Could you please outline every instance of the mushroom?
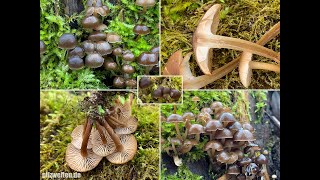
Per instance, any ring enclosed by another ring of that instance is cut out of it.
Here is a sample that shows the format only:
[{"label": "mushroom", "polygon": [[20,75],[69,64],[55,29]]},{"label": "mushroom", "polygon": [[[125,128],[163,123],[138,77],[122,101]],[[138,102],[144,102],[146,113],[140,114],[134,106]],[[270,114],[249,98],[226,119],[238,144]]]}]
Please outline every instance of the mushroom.
[{"label": "mushroom", "polygon": [[254,130],[253,126],[249,123],[243,123],[242,125],[243,129],[249,130],[250,132],[254,133],[255,130]]},{"label": "mushroom", "polygon": [[40,40],[40,55],[45,53],[46,49],[46,46],[44,42]]},{"label": "mushroom", "polygon": [[64,34],[59,38],[58,47],[64,49],[74,49],[76,47],[77,43],[77,41],[74,35],[69,33],[66,33]]},{"label": "mushroom", "polygon": [[230,159],[229,157],[229,160],[225,163],[227,164],[231,164],[235,163],[238,159],[238,155],[237,154],[233,152],[229,152]]},{"label": "mushroom", "polygon": [[217,120],[211,120],[213,119],[209,120],[208,120],[205,126],[205,131],[210,133],[210,140],[213,140],[216,132],[218,130],[222,130],[224,129],[222,124],[221,122]]},{"label": "mushroom", "polygon": [[248,157],[243,157],[243,158],[239,160],[237,164],[242,167],[244,167],[252,162],[252,159]]},{"label": "mushroom", "polygon": [[265,155],[261,154],[256,158],[255,159],[255,163],[259,165],[262,165],[261,171],[266,172],[267,172],[267,169],[266,165],[268,162],[268,160]]},{"label": "mushroom", "polygon": [[110,12],[109,8],[106,6],[97,6],[93,7],[89,7],[86,12],[86,16],[92,16],[90,15],[97,16],[97,14],[101,15],[103,17],[107,16]]},{"label": "mushroom", "polygon": [[170,92],[170,97],[175,100],[179,100],[179,99],[181,96],[181,92],[175,89],[171,89]]},{"label": "mushroom", "polygon": [[188,139],[184,141],[182,145],[182,146],[179,147],[177,151],[181,154],[184,154],[190,151],[194,145],[196,145],[199,143],[195,140],[188,140]]},{"label": "mushroom", "polygon": [[228,152],[224,150],[223,150],[218,153],[216,158],[218,162],[223,163],[227,163],[230,158],[230,156]]},{"label": "mushroom", "polygon": [[143,89],[147,88],[152,85],[152,82],[149,77],[142,77],[139,81],[139,86],[142,90]]},{"label": "mushroom", "polygon": [[96,68],[101,67],[104,63],[104,59],[100,54],[96,53],[91,53],[93,54],[88,54],[85,59],[85,65],[90,68]]},{"label": "mushroom", "polygon": [[241,129],[235,133],[233,137],[234,139],[234,141],[238,141],[243,142],[248,141],[252,141],[256,140],[253,135],[249,130]]},{"label": "mushroom", "polygon": [[225,139],[228,138],[233,138],[232,133],[229,129],[225,128],[222,130],[217,130],[217,131],[214,138],[217,139],[221,139],[221,143],[223,144],[225,143]]},{"label": "mushroom", "polygon": [[78,56],[72,56],[68,58],[68,65],[71,70],[78,70],[83,68],[84,66],[84,60]]},{"label": "mushroom", "polygon": [[123,88],[125,85],[125,79],[122,77],[118,76],[114,78],[113,82],[113,86],[117,88]]},{"label": "mushroom", "polygon": [[188,133],[188,129],[189,129],[191,125],[190,120],[195,119],[195,117],[193,113],[191,112],[185,112],[182,117],[185,122],[185,128],[186,126],[185,131],[185,132],[183,136],[183,139],[186,139]]},{"label": "mushroom", "polygon": [[152,97],[155,98],[162,98],[163,97],[162,88],[158,87],[157,89],[152,92]]},{"label": "mushroom", "polygon": [[145,52],[141,53],[137,60],[137,63],[140,64],[140,65],[145,67],[145,74],[149,74],[149,72],[152,68],[154,66],[158,64],[158,55],[153,53],[150,53]]},{"label": "mushroom", "polygon": [[160,47],[158,46],[153,47],[150,51],[150,52],[155,54],[159,54],[160,50]]},{"label": "mushroom", "polygon": [[166,99],[168,99],[170,95],[171,89],[172,88],[167,87],[163,87],[162,94],[163,92],[163,97]]},{"label": "mushroom", "polygon": [[[211,159],[213,159],[214,155],[215,155],[215,151],[221,151],[223,150],[223,146],[219,141],[215,140],[211,140],[207,142],[204,148],[205,152],[206,150],[208,154]],[[211,152],[210,150],[211,148]]]},{"label": "mushroom", "polygon": [[184,122],[183,118],[181,118],[183,117],[177,114],[171,114],[166,120],[167,123],[174,123],[177,134],[178,140],[179,138],[182,142],[183,140],[180,132],[178,123]]},{"label": "mushroom", "polygon": [[146,35],[150,33],[150,29],[145,25],[137,24],[139,25],[135,25],[133,29],[133,32],[140,37],[140,35]]},{"label": "mushroom", "polygon": [[199,113],[197,117],[197,121],[201,123],[201,124],[205,124],[210,120],[212,120],[212,118],[210,114],[206,112],[203,112]]},{"label": "mushroom", "polygon": [[231,131],[233,135],[239,130],[242,128],[241,123],[240,123],[237,121],[232,124],[234,125],[232,125],[227,129],[231,130]]},{"label": "mushroom", "polygon": [[122,56],[122,54],[123,52],[121,47],[118,47],[114,49],[112,53],[114,56]]},{"label": "mushroom", "polygon": [[133,88],[131,89],[136,89],[137,85],[137,81],[134,79],[127,79],[125,82],[126,87]]},{"label": "mushroom", "polygon": [[240,174],[240,169],[237,165],[233,164],[235,165],[231,165],[228,167],[227,174],[233,175],[237,175]]},{"label": "mushroom", "polygon": [[[98,125],[97,128],[98,130],[98,126],[101,126],[101,133],[99,131],[95,131],[92,135],[92,141],[93,147],[92,149],[94,153],[100,156],[104,157],[111,154],[115,152],[116,148],[116,147],[113,141],[109,135],[104,128],[103,130],[101,125]],[[101,135],[102,132],[103,134],[103,138]],[[98,124],[100,123],[95,123]]]},{"label": "mushroom", "polygon": [[178,152],[176,148],[176,145],[179,146],[183,145],[182,144],[182,140],[178,138],[170,138],[169,141],[171,144],[173,152],[174,150],[174,155],[178,155]]},{"label": "mushroom", "polygon": [[231,109],[229,107],[225,107],[220,109],[219,109],[214,115],[216,119],[220,119],[220,116],[224,113],[228,113],[226,112],[231,113],[232,113]]},{"label": "mushroom", "polygon": [[211,108],[205,107],[201,109],[201,112],[205,112],[211,115],[212,113],[213,115],[213,112]]},{"label": "mushroom", "polygon": [[82,27],[88,29],[93,29],[99,26],[100,24],[101,26],[101,21],[95,16],[87,16],[83,18],[81,22]]},{"label": "mushroom", "polygon": [[247,147],[244,148],[244,152],[249,155],[249,157],[255,156],[254,155],[255,151],[259,151],[262,149],[256,144],[252,143],[248,143]]},{"label": "mushroom", "polygon": [[269,49],[257,44],[247,41],[235,38],[228,37],[216,35],[217,30],[219,21],[219,13],[221,6],[220,4],[215,4],[207,11],[200,21],[194,34],[193,35],[193,47],[197,62],[200,68],[204,74],[211,74],[212,62],[208,60],[212,58],[212,52],[209,50],[212,48],[227,48],[237,50],[241,50],[246,52],[253,53],[272,59],[277,62],[280,62],[279,54]]},{"label": "mushroom", "polygon": [[122,57],[123,55],[123,60],[127,62],[131,62],[135,60],[135,57],[133,53],[129,50],[126,50],[124,51]]},{"label": "mushroom", "polygon": [[130,134],[136,131],[138,124],[137,118],[136,118],[132,116],[131,116],[127,122],[126,122],[124,126],[119,126],[114,129],[115,133],[120,135],[125,134]]},{"label": "mushroom", "polygon": [[218,101],[215,101],[211,103],[210,107],[214,114],[219,110],[223,108],[223,107],[222,103]]},{"label": "mushroom", "polygon": [[118,67],[116,62],[114,62],[114,60],[110,57],[106,57],[108,58],[105,58],[104,64],[103,64],[105,68],[105,69],[114,71],[117,70]]},{"label": "mushroom", "polygon": [[277,177],[278,176],[274,174],[271,176],[273,180],[275,180]]},{"label": "mushroom", "polygon": [[117,34],[113,32],[109,33],[107,35],[107,41],[110,43],[120,43],[122,41],[120,36]]},{"label": "mushroom", "polygon": [[177,51],[170,56],[162,72],[163,75],[181,75],[180,73],[180,69],[179,69],[182,59],[182,50],[179,50]]},{"label": "mushroom", "polygon": [[108,42],[104,41],[100,41],[96,43],[96,48],[95,48],[98,53],[102,56],[104,56],[112,53],[112,47]]},{"label": "mushroom", "polygon": [[123,73],[128,74],[133,74],[135,71],[134,67],[128,64],[124,64],[122,67],[122,69]]},{"label": "mushroom", "polygon": [[[85,128],[84,125],[80,125],[78,126],[72,131],[71,136],[72,140],[71,143],[75,148],[80,149],[81,149],[81,147],[83,139],[84,131],[85,131],[84,128]],[[87,146],[86,148],[89,149],[93,148],[92,147],[92,138],[91,133],[92,135],[93,131],[92,129],[89,135]]]},{"label": "mushroom", "polygon": [[204,128],[202,125],[198,124],[192,124],[188,130],[188,135],[195,135],[195,139],[198,143],[200,139],[200,134],[203,133],[205,133]]},{"label": "mushroom", "polygon": [[95,45],[92,41],[88,40],[84,41],[83,41],[81,45],[85,53],[90,54],[94,52],[95,50]]},{"label": "mushroom", "polygon": [[154,0],[136,0],[135,4],[139,6],[142,6],[143,8],[143,13],[146,12],[147,8],[152,7],[156,4],[156,1]]},{"label": "mushroom", "polygon": [[75,56],[79,56],[81,58],[85,57],[84,56],[84,50],[80,47],[75,47],[74,49],[69,51],[69,57]]},{"label": "mushroom", "polygon": [[224,112],[226,113],[222,113],[219,119],[220,122],[223,123],[223,126],[226,127],[230,125],[231,125],[236,122],[236,120],[232,114],[228,112]]},{"label": "mushroom", "polygon": [[106,33],[97,31],[92,32],[88,37],[88,40],[95,42],[102,41],[106,40],[107,36]]},{"label": "mushroom", "polygon": [[112,163],[117,164],[122,164],[126,163],[134,158],[135,153],[136,155],[137,149],[137,141],[133,135],[131,134],[127,134],[125,135],[119,135],[120,142],[122,147],[123,147],[122,150],[118,150],[115,152],[105,157]]}]

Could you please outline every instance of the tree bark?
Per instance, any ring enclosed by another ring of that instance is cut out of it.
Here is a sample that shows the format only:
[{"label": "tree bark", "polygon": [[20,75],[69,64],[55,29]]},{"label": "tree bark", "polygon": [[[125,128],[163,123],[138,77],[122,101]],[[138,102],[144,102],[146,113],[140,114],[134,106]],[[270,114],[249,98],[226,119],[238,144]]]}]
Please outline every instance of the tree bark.
[{"label": "tree bark", "polygon": [[63,4],[65,5],[65,14],[69,16],[70,16],[75,13],[80,13],[84,8],[81,0],[63,0]]}]

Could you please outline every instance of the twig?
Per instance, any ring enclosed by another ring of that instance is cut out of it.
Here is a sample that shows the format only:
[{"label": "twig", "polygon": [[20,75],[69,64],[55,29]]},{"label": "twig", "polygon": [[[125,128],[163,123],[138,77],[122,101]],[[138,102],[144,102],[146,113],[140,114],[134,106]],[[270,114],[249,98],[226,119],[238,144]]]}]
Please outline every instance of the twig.
[{"label": "twig", "polygon": [[270,119],[271,119],[275,126],[276,125],[280,130],[280,121],[274,116],[272,116],[267,113],[266,113]]}]

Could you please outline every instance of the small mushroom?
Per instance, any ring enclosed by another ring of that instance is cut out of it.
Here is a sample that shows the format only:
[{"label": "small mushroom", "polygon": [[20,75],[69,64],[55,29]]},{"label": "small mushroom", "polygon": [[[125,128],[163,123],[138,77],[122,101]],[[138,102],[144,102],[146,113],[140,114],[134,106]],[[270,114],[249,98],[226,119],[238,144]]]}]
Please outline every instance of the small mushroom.
[{"label": "small mushroom", "polygon": [[221,151],[218,153],[216,158],[218,162],[223,163],[227,163],[230,158],[230,156],[228,152],[224,150],[222,151]]},{"label": "small mushroom", "polygon": [[93,29],[97,27],[101,24],[101,21],[95,16],[87,16],[83,18],[81,22],[83,28],[89,29]]},{"label": "small mushroom", "polygon": [[170,97],[175,100],[179,100],[179,99],[181,96],[181,92],[175,89],[171,89],[170,92]]},{"label": "small mushroom", "polygon": [[122,56],[122,52],[123,52],[121,47],[118,47],[114,49],[112,53],[114,56]]},{"label": "small mushroom", "polygon": [[247,141],[254,141],[256,140],[253,135],[249,130],[241,129],[235,133],[233,137],[234,139],[234,141],[242,141],[240,142]]},{"label": "small mushroom", "polygon": [[222,113],[219,119],[219,121],[223,123],[224,127],[226,127],[230,125],[231,125],[236,122],[236,120],[232,114],[227,112],[223,113]]},{"label": "small mushroom", "polygon": [[112,33],[108,33],[107,36],[107,41],[110,43],[120,43],[122,41],[120,36],[118,34],[111,32]]},{"label": "small mushroom", "polygon": [[85,59],[85,65],[90,68],[96,68],[101,67],[104,63],[104,59],[100,54],[96,53],[91,53],[93,54],[88,54]]},{"label": "small mushroom", "polygon": [[152,82],[149,77],[142,77],[139,81],[139,86],[142,90],[143,89],[147,88],[152,85]]},{"label": "small mushroom", "polygon": [[201,112],[205,112],[211,115],[213,114],[213,112],[211,108],[205,107],[201,109]]},{"label": "small mushroom", "polygon": [[162,98],[163,97],[163,93],[161,88],[159,86],[157,89],[152,92],[152,97],[155,98]]},{"label": "small mushroom", "polygon": [[222,124],[221,122],[217,120],[211,120],[213,119],[209,120],[208,120],[205,126],[205,131],[209,133],[210,133],[210,140],[213,140],[216,132],[218,130],[222,130],[224,129]]},{"label": "small mushroom", "polygon": [[177,134],[177,136],[181,141],[183,140],[181,135],[178,123],[184,122],[183,118],[181,118],[183,117],[177,114],[171,114],[166,120],[167,123],[174,123]]},{"label": "small mushroom", "polygon": [[222,103],[218,101],[215,101],[211,103],[210,107],[214,114],[215,113],[220,109],[223,108],[223,104]]},{"label": "small mushroom", "polygon": [[199,113],[197,117],[197,121],[201,123],[201,124],[205,124],[210,120],[212,120],[212,118],[210,114],[206,112],[203,112]]},{"label": "small mushroom", "polygon": [[107,57],[104,62],[104,65],[105,69],[114,71],[118,69],[116,68],[118,67],[116,62],[114,62],[114,61],[111,57]]},{"label": "small mushroom", "polygon": [[74,49],[76,47],[77,43],[77,41],[74,35],[69,33],[66,33],[64,34],[59,38],[58,47],[64,49]]},{"label": "small mushroom", "polygon": [[240,174],[240,169],[237,165],[233,164],[235,165],[231,165],[228,167],[227,174],[233,175],[237,175]]},{"label": "small mushroom", "polygon": [[250,132],[254,133],[255,130],[254,130],[253,126],[249,123],[246,123],[242,124],[243,129],[249,130]]},{"label": "small mushroom", "polygon": [[122,164],[126,163],[134,158],[135,153],[136,155],[137,149],[137,141],[133,135],[131,134],[128,134],[124,135],[119,135],[121,146],[122,144],[123,148],[120,152],[119,150],[105,157],[112,163],[115,164]]},{"label": "small mushroom", "polygon": [[193,96],[191,100],[194,102],[199,102],[200,100],[201,99],[197,96]]},{"label": "small mushroom", "polygon": [[134,67],[128,64],[124,64],[122,67],[122,69],[123,73],[128,74],[133,74],[135,71]]},{"label": "small mushroom", "polygon": [[131,62],[135,60],[135,57],[133,53],[129,50],[126,50],[124,51],[122,57],[123,55],[123,60],[129,62]]},{"label": "small mushroom", "polygon": [[146,35],[150,33],[150,29],[145,25],[137,24],[139,25],[135,25],[133,29],[133,32],[138,35]]},{"label": "small mushroom", "polygon": [[175,155],[178,155],[178,150],[177,152],[176,146],[181,146],[182,144],[182,140],[181,140],[177,138],[170,138],[169,141],[171,143],[172,149],[173,150]]},{"label": "small mushroom", "polygon": [[277,177],[278,176],[274,174],[271,176],[273,180],[275,180]]},{"label": "small mushroom", "polygon": [[152,53],[159,54],[160,50],[160,47],[158,46],[153,47],[150,51]]},{"label": "small mushroom", "polygon": [[73,50],[69,51],[69,57],[75,56],[79,56],[81,58],[85,57],[84,56],[84,50],[80,47],[75,47]]},{"label": "small mushroom", "polygon": [[126,87],[128,87],[132,89],[136,89],[137,85],[137,81],[134,79],[127,79],[125,82]]},{"label": "small mushroom", "polygon": [[[101,137],[100,133],[97,131],[95,131],[92,135],[92,143],[93,147],[92,149],[94,153],[100,156],[102,156],[104,157],[111,154],[115,152],[116,148],[116,147],[110,136],[106,131],[104,128],[102,131],[104,137]],[[104,142],[102,138],[105,138],[105,142]]]},{"label": "small mushroom", "polygon": [[195,139],[198,143],[200,139],[200,134],[203,133],[205,133],[204,128],[202,125],[198,124],[192,124],[188,130],[188,135],[195,135]]},{"label": "small mushroom", "polygon": [[97,6],[93,7],[89,7],[86,12],[86,16],[92,16],[90,15],[97,16],[97,14],[102,15],[100,16],[104,17],[108,15],[110,11],[108,7],[106,6]]},{"label": "small mushroom", "polygon": [[[223,146],[219,141],[215,140],[211,140],[207,142],[204,148],[205,152],[206,150],[208,154],[212,159],[214,157],[215,153],[215,151],[221,151],[223,150]],[[211,148],[211,152],[210,150]]]},{"label": "small mushroom", "polygon": [[241,122],[240,124],[237,120],[236,122],[233,122],[235,123],[228,128],[230,131],[231,129],[231,131],[233,135],[238,131],[241,129],[242,129],[242,127]]},{"label": "small mushroom", "polygon": [[122,77],[118,76],[114,78],[113,82],[113,86],[117,88],[123,88],[125,85],[125,79]]},{"label": "small mushroom", "polygon": [[44,42],[40,40],[40,55],[45,53],[46,49],[46,46]]},{"label": "small mushroom", "polygon": [[69,57],[68,60],[68,65],[71,70],[78,70],[83,68],[84,66],[84,60],[78,56],[71,56],[73,57]]},{"label": "small mushroom", "polygon": [[143,8],[143,12],[145,12],[147,8],[152,7],[156,4],[156,1],[154,0],[136,0],[135,4],[139,6],[142,6]]},{"label": "small mushroom", "polygon": [[112,47],[108,42],[104,41],[100,41],[96,43],[96,48],[95,48],[98,53],[102,56],[104,56],[112,53]]},{"label": "small mushroom", "polygon": [[253,154],[257,151],[259,151],[262,149],[256,144],[252,143],[248,143],[247,145],[248,146],[244,148],[244,152],[250,156],[248,157],[251,157],[255,155]]},{"label": "small mushroom", "polygon": [[228,138],[233,138],[233,137],[232,133],[229,129],[225,128],[222,130],[217,130],[216,134],[215,135],[215,139],[221,139],[221,143],[223,144],[225,143],[225,139]]},{"label": "small mushroom", "polygon": [[81,45],[85,53],[89,54],[94,52],[95,50],[95,45],[92,41],[88,40],[84,41],[83,41]]},{"label": "small mushroom", "polygon": [[195,140],[188,140],[188,139],[184,141],[182,145],[182,146],[179,147],[177,151],[181,154],[184,154],[190,151],[194,145],[196,145],[199,143]]},{"label": "small mushroom", "polygon": [[189,129],[191,125],[190,120],[195,119],[195,115],[191,112],[185,112],[182,117],[185,122],[185,128],[186,126],[185,131],[185,132],[183,136],[183,139],[186,139],[188,133],[188,129]]},{"label": "small mushroom", "polygon": [[107,37],[106,33],[97,31],[92,32],[89,36],[88,39],[89,40],[94,42],[103,41],[107,38]]},{"label": "small mushroom", "polygon": [[137,63],[140,64],[140,65],[145,67],[145,74],[149,74],[149,72],[153,66],[157,65],[158,63],[158,56],[157,54],[142,52],[144,53],[141,53],[137,60]]}]

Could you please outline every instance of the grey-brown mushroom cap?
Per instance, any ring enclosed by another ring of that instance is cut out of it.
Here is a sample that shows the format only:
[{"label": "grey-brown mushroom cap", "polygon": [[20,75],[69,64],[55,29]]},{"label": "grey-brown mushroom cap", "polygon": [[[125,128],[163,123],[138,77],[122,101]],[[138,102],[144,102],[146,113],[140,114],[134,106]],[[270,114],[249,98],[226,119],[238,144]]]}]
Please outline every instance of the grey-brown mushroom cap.
[{"label": "grey-brown mushroom cap", "polygon": [[233,137],[232,133],[229,129],[225,128],[222,130],[217,131],[214,138],[217,139],[234,138]]},{"label": "grey-brown mushroom cap", "polygon": [[212,141],[208,141],[205,146],[204,149],[206,151],[208,151],[210,149],[215,149],[217,151],[221,151],[223,150],[223,146],[220,142],[215,140],[210,140]]},{"label": "grey-brown mushroom cap", "polygon": [[232,114],[228,112],[224,112],[226,113],[222,113],[219,119],[222,123],[232,123],[236,122],[236,120]]},{"label": "grey-brown mushroom cap", "polygon": [[69,143],[67,147],[65,159],[68,166],[72,169],[78,172],[86,172],[91,170],[95,168],[99,163],[103,157],[96,154],[91,150],[93,149],[87,149],[87,156],[85,157],[82,156],[81,153],[80,149],[78,149],[70,143]]},{"label": "grey-brown mushroom cap", "polygon": [[231,165],[228,167],[227,174],[231,174],[236,175],[240,174],[240,169],[237,165],[233,164],[235,165]]},{"label": "grey-brown mushroom cap", "polygon": [[101,67],[104,63],[104,59],[100,54],[96,53],[91,53],[93,54],[88,54],[85,59],[85,65],[88,67],[92,68],[96,68]]},{"label": "grey-brown mushroom cap", "polygon": [[207,121],[207,122],[205,126],[205,131],[208,132],[220,130],[223,130],[224,129],[222,123],[220,121],[216,120],[211,120]]},{"label": "grey-brown mushroom cap", "polygon": [[234,124],[229,127],[230,130],[235,132],[241,129],[242,127],[241,123],[240,123],[236,121],[237,122],[233,123]]},{"label": "grey-brown mushroom cap", "polygon": [[168,117],[167,118],[166,122],[169,123],[179,122],[177,123],[181,122],[184,122],[182,116],[181,116],[177,114],[172,114]]},{"label": "grey-brown mushroom cap", "polygon": [[112,33],[108,33],[107,36],[107,41],[110,43],[120,43],[122,40],[120,36],[118,34],[111,32]]},{"label": "grey-brown mushroom cap", "polygon": [[154,0],[136,0],[135,4],[139,6],[151,7],[155,5],[156,3],[156,1]]},{"label": "grey-brown mushroom cap", "polygon": [[213,110],[211,108],[205,107],[201,109],[201,112],[205,112],[211,115],[212,113],[213,115]]},{"label": "grey-brown mushroom cap", "polygon": [[138,24],[134,26],[133,31],[135,34],[142,35],[146,35],[150,33],[150,29],[145,25]]},{"label": "grey-brown mushroom cap", "polygon": [[68,58],[68,65],[71,70],[78,70],[83,68],[84,66],[84,60],[78,56],[72,56]]},{"label": "grey-brown mushroom cap", "polygon": [[104,157],[113,153],[116,151],[116,147],[114,142],[104,128],[103,127],[103,132],[106,139],[107,144],[103,144],[103,142],[100,135],[99,131],[95,131],[92,135],[92,149],[94,153],[100,156],[102,156]]},{"label": "grey-brown mushroom cap", "polygon": [[[72,139],[71,143],[76,147],[74,148],[81,149],[81,147],[83,139],[83,135],[84,125],[79,125],[72,131],[71,136]],[[92,133],[96,132],[95,131],[95,130],[96,129],[92,128],[89,138],[87,146],[87,149],[91,149],[92,147]]]},{"label": "grey-brown mushroom cap", "polygon": [[189,129],[188,132],[188,134],[193,135],[194,134],[198,134],[205,133],[204,128],[202,125],[198,124],[192,124]]},{"label": "grey-brown mushroom cap", "polygon": [[122,56],[124,61],[128,61],[131,62],[135,60],[135,57],[133,53],[129,50],[126,50],[124,51]]},{"label": "grey-brown mushroom cap", "polygon": [[216,158],[218,162],[219,161],[221,163],[227,163],[230,158],[230,156],[228,152],[224,150],[222,151],[221,151],[218,153]]},{"label": "grey-brown mushroom cap", "polygon": [[103,32],[97,31],[92,32],[89,36],[88,39],[94,42],[103,41],[107,38],[107,34]]},{"label": "grey-brown mushroom cap", "polygon": [[253,126],[249,123],[243,123],[242,125],[243,129],[249,130],[249,131],[253,133],[254,131],[254,130]]},{"label": "grey-brown mushroom cap", "polygon": [[77,41],[74,35],[69,33],[66,33],[62,35],[59,39],[58,43],[58,47],[64,49],[74,49],[76,46],[77,45]]},{"label": "grey-brown mushroom cap", "polygon": [[105,157],[112,163],[115,164],[123,164],[133,159],[137,151],[137,141],[133,135],[131,134],[127,135],[119,135],[120,141],[123,146],[123,149],[124,150],[115,152]]},{"label": "grey-brown mushroom cap", "polygon": [[137,60],[138,61],[136,62],[142,66],[153,66],[158,64],[158,55],[153,53],[148,53],[144,52],[140,54]]},{"label": "grey-brown mushroom cap", "polygon": [[46,53],[45,52],[46,50],[46,46],[44,42],[40,40],[40,54]]},{"label": "grey-brown mushroom cap", "polygon": [[116,134],[130,134],[135,132],[137,128],[138,124],[138,122],[137,118],[136,118],[132,116],[131,116],[127,122],[126,121],[126,125],[125,127],[117,126],[114,130]]},{"label": "grey-brown mushroom cap", "polygon": [[69,51],[69,55],[68,56],[70,57],[75,56],[79,56],[81,58],[85,57],[84,56],[84,50],[80,47],[75,47],[74,49]]},{"label": "grey-brown mushroom cap", "polygon": [[112,49],[113,50],[111,45],[108,42],[104,41],[100,41],[96,43],[96,51],[102,56],[104,56],[112,53]]},{"label": "grey-brown mushroom cap", "polygon": [[182,117],[184,121],[189,120],[195,119],[195,117],[193,113],[191,112],[185,112]]},{"label": "grey-brown mushroom cap", "polygon": [[265,155],[261,154],[255,159],[255,163],[260,164],[267,164],[268,162],[268,160]]},{"label": "grey-brown mushroom cap", "polygon": [[81,46],[83,49],[85,53],[89,54],[94,52],[95,50],[95,45],[92,41],[88,40],[84,41],[83,41],[81,45]]},{"label": "grey-brown mushroom cap", "polygon": [[243,129],[241,129],[235,133],[233,137],[234,139],[234,141],[254,141],[256,140],[253,135],[249,130]]}]

